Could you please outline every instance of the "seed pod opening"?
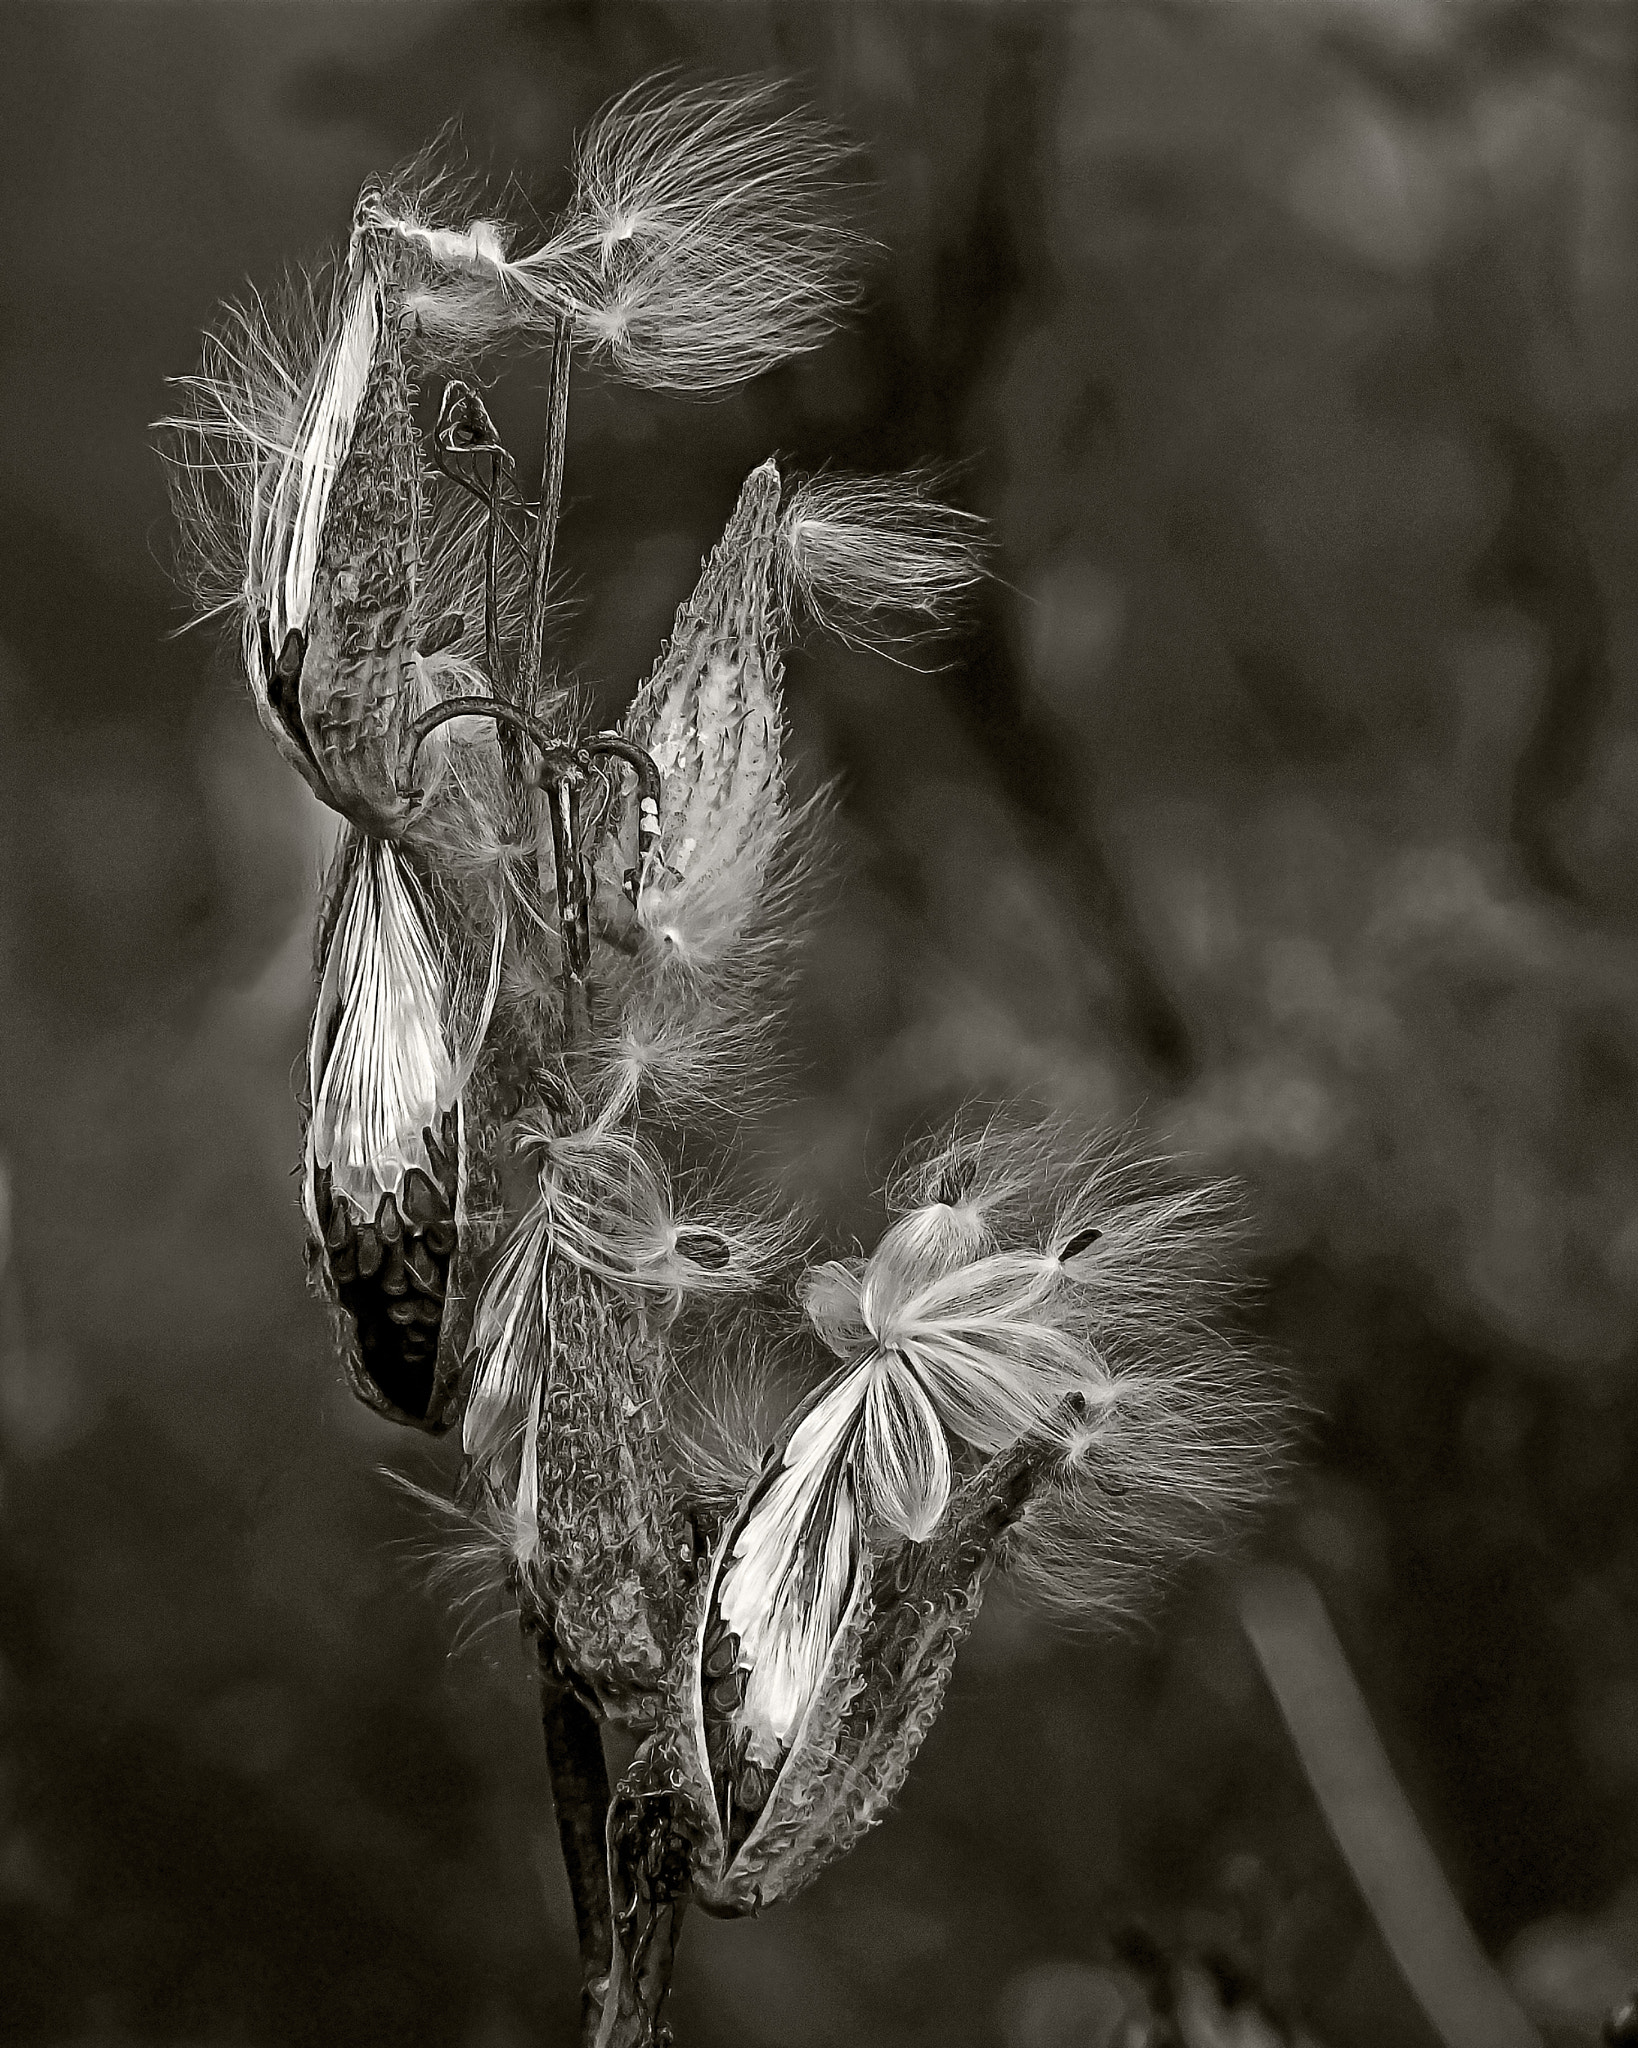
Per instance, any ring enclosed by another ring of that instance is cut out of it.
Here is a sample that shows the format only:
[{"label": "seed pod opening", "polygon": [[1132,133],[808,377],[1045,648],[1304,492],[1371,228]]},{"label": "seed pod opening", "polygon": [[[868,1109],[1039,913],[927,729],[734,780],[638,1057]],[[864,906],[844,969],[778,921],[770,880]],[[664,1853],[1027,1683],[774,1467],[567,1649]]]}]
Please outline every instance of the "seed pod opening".
[{"label": "seed pod opening", "polygon": [[[718,1598],[719,1569],[746,1517],[743,1511],[725,1531],[695,1605],[683,1667],[672,1687],[665,1720],[620,1787],[614,1812],[663,1806],[693,1850],[695,1894],[707,1911],[726,1917],[756,1912],[798,1892],[885,1814],[942,1703],[957,1650],[975,1618],[998,1545],[1053,1456],[1051,1447],[1033,1439],[988,1464],[957,1490],[943,1519],[926,1542],[888,1541],[879,1548],[858,1537],[857,1523],[835,1623],[787,1739],[759,1743],[747,1735],[744,1649]],[[766,1472],[746,1505],[767,1494]]]},{"label": "seed pod opening", "polygon": [[460,1368],[450,1297],[462,1283],[456,1266],[467,1226],[465,1088],[494,1003],[505,933],[504,914],[497,918],[488,963],[460,962],[405,851],[384,840],[350,839],[342,846],[343,879],[310,1036],[305,1201],[318,1259],[335,1293],[348,1337],[345,1354],[356,1392],[384,1414],[436,1430],[447,1426]]}]

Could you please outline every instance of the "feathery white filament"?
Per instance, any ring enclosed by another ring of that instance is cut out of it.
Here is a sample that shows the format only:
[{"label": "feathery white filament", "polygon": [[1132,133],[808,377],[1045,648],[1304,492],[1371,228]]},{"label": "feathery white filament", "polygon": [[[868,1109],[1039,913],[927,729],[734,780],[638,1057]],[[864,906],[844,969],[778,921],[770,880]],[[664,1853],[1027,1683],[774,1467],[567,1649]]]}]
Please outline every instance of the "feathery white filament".
[{"label": "feathery white filament", "polygon": [[789,1232],[781,1219],[765,1223],[737,1213],[696,1220],[677,1216],[668,1174],[658,1158],[633,1132],[606,1116],[576,1133],[541,1138],[540,1212],[548,1225],[553,1247],[584,1270],[615,1283],[663,1292],[736,1293],[751,1285],[786,1247]]},{"label": "feathery white filament", "polygon": [[463,1450],[481,1476],[497,1528],[514,1563],[527,1571],[539,1551],[540,1430],[551,1337],[545,1282],[551,1247],[549,1225],[538,1207],[517,1227],[484,1285],[473,1316],[473,1348],[476,1362],[462,1428]]},{"label": "feathery white filament", "polygon": [[349,878],[325,966],[310,1047],[313,1158],[331,1172],[333,1187],[372,1219],[384,1194],[396,1195],[412,1166],[431,1173],[424,1134],[456,1103],[464,1077],[446,1035],[449,991],[409,874],[396,847],[368,838]]},{"label": "feathery white filament", "polygon": [[850,1594],[863,1541],[926,1540],[948,1506],[952,1470],[947,1442],[927,1393],[902,1359],[880,1352],[840,1374],[818,1397],[785,1446],[779,1470],[748,1514],[732,1544],[716,1588],[717,1606],[740,1641],[739,1664],[749,1674],[737,1719],[750,1738],[747,1752],[753,1762],[771,1764],[790,1745],[821,1679]]},{"label": "feathery white filament", "polygon": [[382,318],[379,284],[368,276],[354,288],[317,364],[291,443],[275,459],[253,510],[247,594],[253,614],[267,610],[269,642],[276,658],[288,631],[306,625],[320,552],[324,522],[333,485],[349,449],[373,362]]},{"label": "feathery white filament", "polygon": [[893,620],[919,613],[923,630],[943,624],[962,595],[980,580],[979,519],[934,499],[929,478],[915,472],[889,477],[826,475],[805,482],[793,492],[780,524],[787,601],[851,645],[891,643],[906,636]]},{"label": "feathery white filament", "polygon": [[538,1377],[531,1390],[519,1447],[519,1471],[512,1512],[512,1552],[519,1566],[527,1571],[541,1548],[539,1505],[539,1441],[544,1390]]},{"label": "feathery white filament", "polygon": [[739,1532],[716,1586],[717,1604],[740,1643],[740,1663],[749,1673],[737,1719],[750,1736],[750,1760],[770,1766],[789,1745],[821,1679],[851,1590],[859,1549],[858,1516],[846,1454],[857,1432],[863,1387],[858,1373],[841,1380],[815,1403],[787,1443],[781,1467]]},{"label": "feathery white filament", "polygon": [[383,216],[383,220],[404,240],[423,249],[431,261],[441,266],[498,270],[505,264],[505,231],[497,222],[480,219],[461,229],[426,226],[412,219],[393,219]]},{"label": "feathery white filament", "polygon": [[550,1230],[545,1218],[536,1211],[511,1237],[487,1279],[474,1312],[473,1339],[476,1366],[463,1424],[463,1450],[477,1463],[506,1457],[539,1384],[544,1368],[547,1323],[543,1289]]},{"label": "feathery white filament", "polygon": [[991,1251],[992,1239],[978,1207],[937,1202],[917,1208],[892,1225],[870,1259],[859,1266],[833,1262],[808,1277],[803,1305],[828,1344],[844,1353],[864,1342],[903,1360],[945,1430],[981,1453],[992,1456],[1028,1434],[1048,1427],[1071,1392],[1100,1407],[1111,1397],[1108,1376],[1069,1310],[1077,1279],[1051,1251]]},{"label": "feathery white filament", "polygon": [[832,174],[845,152],[831,129],[811,116],[780,111],[778,90],[756,81],[682,89],[640,85],[610,106],[579,145],[574,202],[542,248],[501,268],[513,291],[538,297],[554,319],[570,298],[578,334],[605,348],[622,374],[650,387],[707,393],[737,383],[821,342],[858,295],[848,272],[859,241],[836,217]]},{"label": "feathery white filament", "polygon": [[867,1530],[925,1542],[942,1516],[951,1491],[951,1463],[948,1444],[935,1406],[917,1374],[900,1354],[878,1353],[863,1370],[866,1382],[857,1452],[857,1472],[860,1508]]}]

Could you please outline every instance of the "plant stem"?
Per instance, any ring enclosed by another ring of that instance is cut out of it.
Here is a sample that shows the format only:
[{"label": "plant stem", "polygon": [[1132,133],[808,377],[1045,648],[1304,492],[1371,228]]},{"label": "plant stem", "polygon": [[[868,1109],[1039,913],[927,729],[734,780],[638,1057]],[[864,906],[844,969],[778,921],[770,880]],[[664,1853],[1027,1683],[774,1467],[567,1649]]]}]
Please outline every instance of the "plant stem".
[{"label": "plant stem", "polygon": [[531,568],[531,589],[518,670],[516,701],[525,712],[534,711],[544,659],[545,612],[561,503],[571,362],[571,324],[567,317],[560,317],[556,327],[548,393],[548,412],[541,487]]},{"label": "plant stem", "polygon": [[542,1718],[559,1836],[574,1909],[581,1961],[581,2042],[588,2048],[597,2036],[612,1958],[612,1932],[606,1846],[606,1825],[610,1789],[598,1722],[553,1667],[550,1642],[539,1642]]}]

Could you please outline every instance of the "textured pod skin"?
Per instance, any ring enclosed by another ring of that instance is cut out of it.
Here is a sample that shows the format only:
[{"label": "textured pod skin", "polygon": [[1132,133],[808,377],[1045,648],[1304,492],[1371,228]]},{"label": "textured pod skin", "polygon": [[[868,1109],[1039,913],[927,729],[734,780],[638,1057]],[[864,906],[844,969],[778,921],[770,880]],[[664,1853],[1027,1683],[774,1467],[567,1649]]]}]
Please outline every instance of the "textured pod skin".
[{"label": "textured pod skin", "polygon": [[562,1662],[593,1692],[607,1717],[622,1727],[652,1729],[692,1583],[694,1548],[691,1528],[676,1503],[660,1454],[658,1390],[664,1341],[643,1304],[563,1259],[553,1257],[546,1267],[549,1343],[538,1440],[540,1548],[523,1590],[534,1620],[553,1636]]},{"label": "textured pod skin", "polygon": [[300,685],[300,717],[331,804],[365,831],[387,836],[401,835],[417,807],[400,785],[409,761],[405,725],[423,706],[411,634],[420,552],[421,454],[401,340],[389,307],[352,441],[333,488],[323,537]]},{"label": "textured pod skin", "polygon": [[991,1462],[957,1492],[939,1529],[925,1544],[906,1544],[882,1558],[864,1550],[825,1673],[754,1827],[738,1841],[724,1829],[723,1786],[710,1754],[706,1633],[716,1575],[742,1517],[731,1518],[695,1595],[660,1727],[639,1752],[616,1795],[610,1830],[662,1824],[689,1845],[694,1861],[693,1891],[707,1910],[726,1917],[754,1913],[801,1890],[885,1814],[942,1703],[957,1652],[976,1618],[998,1543],[1024,1507],[1049,1452],[1044,1445],[1025,1443]]},{"label": "textured pod skin", "polygon": [[789,824],[780,753],[782,671],[778,639],[784,622],[776,591],[780,475],[771,459],[753,471],[691,597],[678,609],[670,642],[622,722],[626,737],[648,750],[660,772],[663,868],[644,878],[638,917],[663,945],[707,966],[756,911],[762,878]]}]

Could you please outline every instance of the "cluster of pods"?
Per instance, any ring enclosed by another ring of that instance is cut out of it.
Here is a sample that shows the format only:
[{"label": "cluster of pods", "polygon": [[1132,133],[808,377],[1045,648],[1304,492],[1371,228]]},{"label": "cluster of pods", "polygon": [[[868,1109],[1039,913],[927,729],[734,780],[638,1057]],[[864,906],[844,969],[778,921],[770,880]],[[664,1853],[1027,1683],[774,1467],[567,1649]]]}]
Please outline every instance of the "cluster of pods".
[{"label": "cluster of pods", "polygon": [[[1063,1610],[1111,1605],[1256,1498],[1277,1433],[1277,1400],[1253,1352],[1224,1334],[1233,1216],[1220,1187],[1177,1185],[1046,1120],[992,1115],[922,1146],[890,1188],[891,1226],[869,1255],[821,1261],[780,1198],[735,1168],[734,1123],[766,1084],[825,817],[787,791],[782,656],[803,630],[861,641],[937,625],[978,574],[971,523],[912,478],[787,480],[770,460],[751,472],[657,662],[614,730],[587,731],[545,650],[569,378],[577,359],[658,390],[719,391],[819,342],[854,300],[859,241],[835,205],[836,137],[761,87],[669,88],[617,101],[579,146],[571,203],[533,248],[448,175],[424,163],[365,190],[330,270],[223,317],[168,429],[185,567],[204,613],[236,617],[251,694],[272,743],[343,822],[321,916],[307,1080],[303,1207],[352,1386],[384,1418],[460,1437],[456,1541],[493,1562],[574,1698],[639,1741],[606,1819],[628,1976],[636,1892],[745,1913],[793,1893],[883,1814],[931,1722],[993,1566]],[[485,411],[476,371],[495,350],[549,355],[546,454],[538,493],[526,492]],[[431,428],[416,410],[427,379],[443,380]],[[620,1997],[597,1996],[607,2040]]]}]

